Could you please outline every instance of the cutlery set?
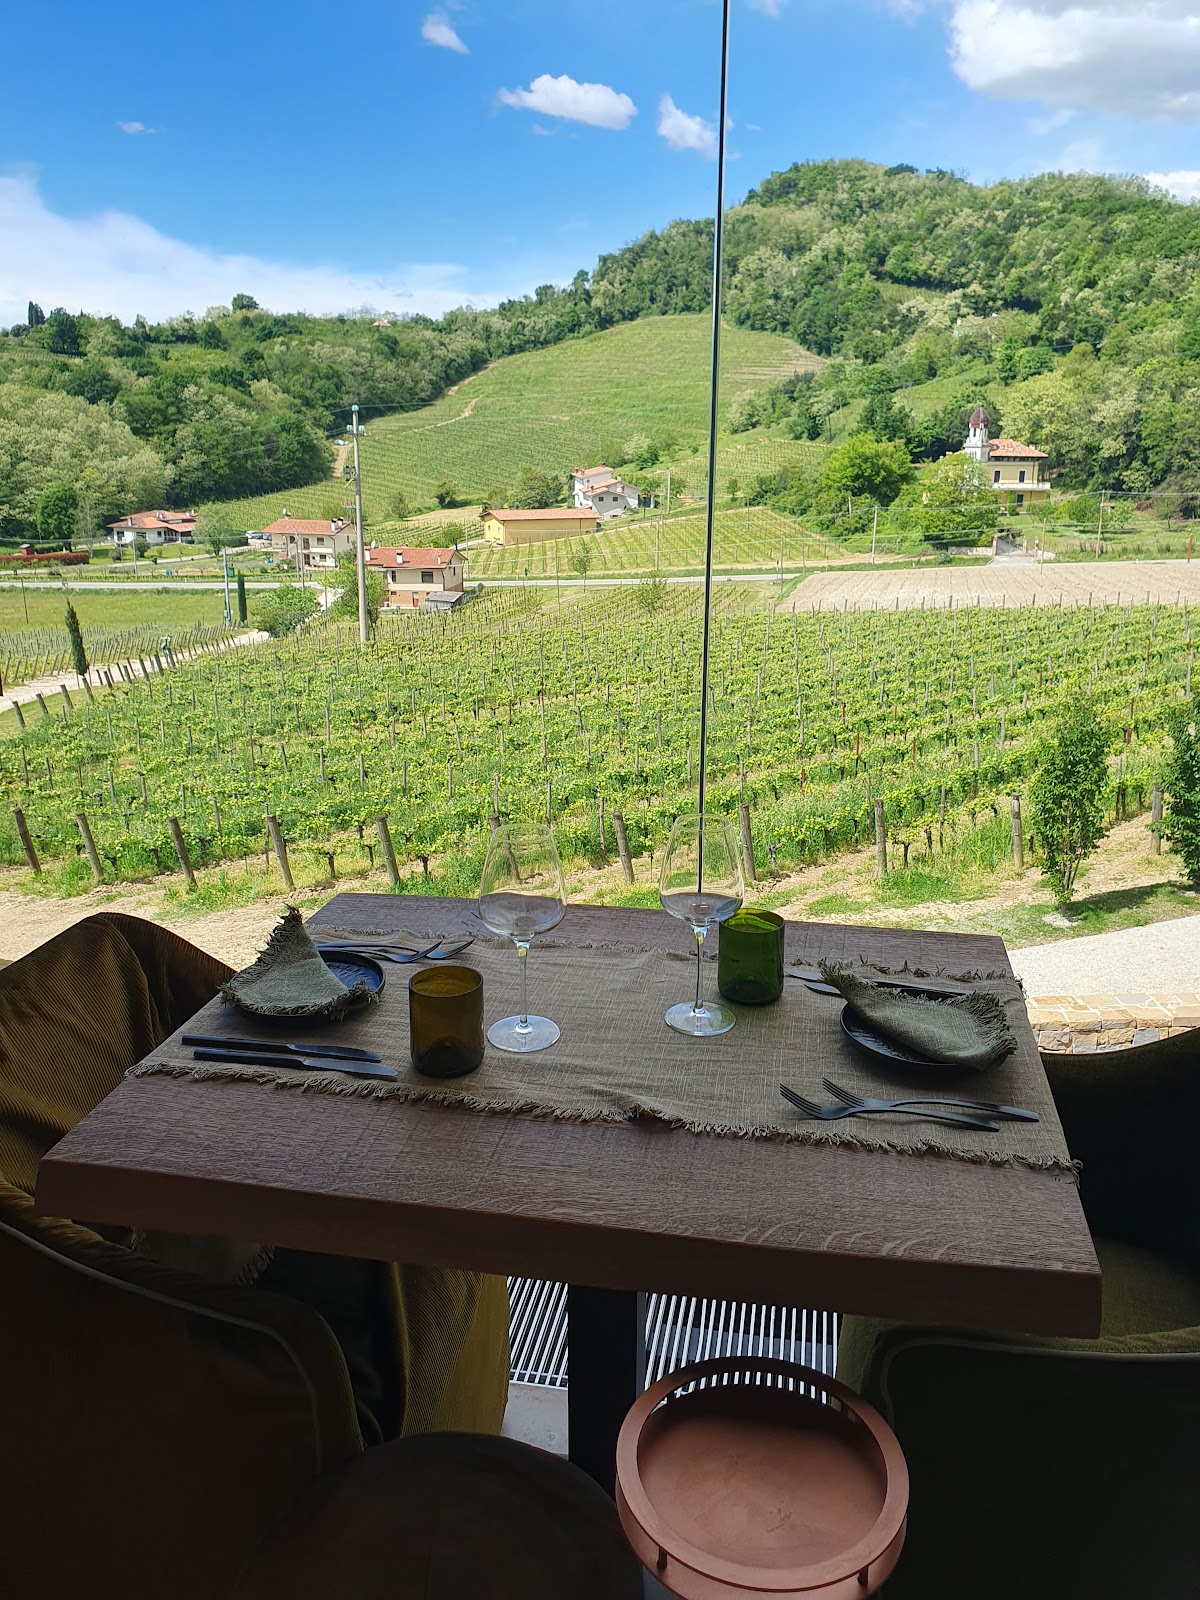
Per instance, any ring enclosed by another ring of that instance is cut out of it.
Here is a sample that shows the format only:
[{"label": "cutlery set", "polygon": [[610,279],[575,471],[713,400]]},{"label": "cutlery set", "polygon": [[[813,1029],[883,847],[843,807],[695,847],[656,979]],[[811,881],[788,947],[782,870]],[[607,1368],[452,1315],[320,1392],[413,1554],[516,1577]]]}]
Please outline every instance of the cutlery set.
[{"label": "cutlery set", "polygon": [[[398,1070],[385,1064],[377,1052],[346,1046],[286,1042],[270,1039],[189,1033],[182,1035],[181,1043],[193,1048],[194,1060],[246,1065],[283,1066],[299,1070],[339,1072],[356,1077],[396,1080]],[[419,950],[393,943],[373,943],[369,941],[337,941],[317,944],[318,953],[335,959],[359,956],[401,964],[452,959],[474,942],[471,936],[449,939],[438,939]]]}]

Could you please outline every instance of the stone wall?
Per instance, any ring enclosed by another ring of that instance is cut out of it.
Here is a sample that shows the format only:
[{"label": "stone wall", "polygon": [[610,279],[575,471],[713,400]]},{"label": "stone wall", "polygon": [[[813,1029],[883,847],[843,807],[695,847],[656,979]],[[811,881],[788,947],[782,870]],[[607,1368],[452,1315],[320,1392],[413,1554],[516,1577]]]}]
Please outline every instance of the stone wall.
[{"label": "stone wall", "polygon": [[1106,995],[1049,995],[1028,999],[1028,1015],[1041,1051],[1084,1053],[1113,1050],[1150,1043],[1200,1026],[1200,996],[1194,993],[1130,994]]}]

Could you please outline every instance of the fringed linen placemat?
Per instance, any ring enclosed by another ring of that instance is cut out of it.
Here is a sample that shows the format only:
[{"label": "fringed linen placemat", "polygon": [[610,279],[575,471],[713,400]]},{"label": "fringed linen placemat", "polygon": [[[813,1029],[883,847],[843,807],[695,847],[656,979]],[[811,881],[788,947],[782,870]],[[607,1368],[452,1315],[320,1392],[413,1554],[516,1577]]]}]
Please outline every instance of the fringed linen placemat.
[{"label": "fringed linen placemat", "polygon": [[[557,1020],[563,1035],[554,1048],[530,1055],[505,1054],[488,1046],[483,1067],[468,1077],[450,1081],[425,1079],[410,1067],[406,967],[391,967],[380,1003],[334,1026],[313,1029],[259,1025],[215,1000],[187,1025],[189,1030],[376,1049],[401,1074],[396,1082],[362,1081],[337,1074],[198,1062],[174,1036],[132,1071],[137,1075],[163,1073],[198,1079],[243,1079],[315,1093],[438,1101],[486,1112],[520,1113],[582,1121],[651,1117],[701,1134],[781,1138],[875,1150],[940,1154],[966,1160],[1074,1172],[1057,1114],[1027,1023],[1019,985],[1008,975],[976,974],[970,987],[994,996],[1014,1026],[1019,1048],[983,1073],[921,1075],[866,1056],[849,1043],[839,1027],[842,1002],[790,981],[777,1005],[739,1009],[736,1027],[721,1037],[697,1040],[674,1033],[662,1020],[668,1006],[694,993],[694,958],[664,952],[550,939],[533,945],[529,973],[529,1008]],[[779,1096],[780,1083],[824,1102],[823,1075],[861,1095],[962,1094],[1025,1107],[1039,1113],[1039,1123],[1002,1123],[998,1133],[957,1129],[892,1114],[825,1123],[800,1119]],[[479,939],[458,959],[483,973],[486,1023],[518,1011],[519,962],[512,944]],[[706,993],[715,985],[715,963],[705,961]]]}]

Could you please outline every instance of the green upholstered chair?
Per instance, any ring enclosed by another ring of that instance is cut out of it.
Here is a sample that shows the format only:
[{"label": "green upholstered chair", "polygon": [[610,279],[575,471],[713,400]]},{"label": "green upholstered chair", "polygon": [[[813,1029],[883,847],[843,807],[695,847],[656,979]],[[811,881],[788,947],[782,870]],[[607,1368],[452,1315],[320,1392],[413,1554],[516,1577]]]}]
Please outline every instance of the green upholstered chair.
[{"label": "green upholstered chair", "polygon": [[0,1361],[5,1467],[0,1503],[0,1594],[56,1600],[225,1600],[253,1550],[315,1480],[359,1458],[368,1442],[433,1430],[498,1431],[508,1390],[507,1299],[504,1280],[280,1252],[252,1288],[169,1267],[78,1222],[34,1217],[32,1197],[40,1155],[120,1081],[123,1071],[209,999],[228,969],[156,925],[103,915],[79,924],[0,973]]},{"label": "green upholstered chair", "polygon": [[1200,1088],[1200,1032],[1118,1052],[1043,1057],[1073,1155],[1083,1163],[1082,1196],[1103,1272],[1103,1330],[1096,1341],[998,1337],[846,1318],[839,1347],[838,1376],[878,1404],[898,1435],[913,1478],[909,1530],[904,1554],[885,1591],[888,1600],[1153,1600],[1200,1592]]}]

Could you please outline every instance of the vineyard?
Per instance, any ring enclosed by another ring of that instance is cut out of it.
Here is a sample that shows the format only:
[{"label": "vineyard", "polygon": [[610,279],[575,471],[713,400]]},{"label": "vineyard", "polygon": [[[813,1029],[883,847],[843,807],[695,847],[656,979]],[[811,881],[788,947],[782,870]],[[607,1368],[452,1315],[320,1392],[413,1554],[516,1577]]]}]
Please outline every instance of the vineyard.
[{"label": "vineyard", "polygon": [[[148,657],[158,650],[165,637],[179,656],[210,649],[219,641],[228,637],[230,630],[223,627],[207,627],[197,620],[188,630],[173,630],[160,623],[124,628],[84,627],[83,636],[88,659],[98,666]],[[0,682],[13,685],[69,671],[73,668],[70,642],[65,627],[0,632]]]},{"label": "vineyard", "polygon": [[[562,607],[540,604],[546,592],[510,588],[446,617],[417,614],[386,622],[365,651],[333,625],[269,646],[210,655],[162,675],[131,679],[61,715],[42,716],[0,749],[6,807],[0,822],[0,861],[25,860],[11,808],[19,807],[61,890],[90,884],[77,813],[86,815],[105,879],[132,879],[177,868],[170,821],[174,818],[195,864],[238,861],[265,851],[267,818],[277,818],[298,872],[323,879],[367,866],[379,815],[388,818],[402,870],[447,892],[473,893],[491,816],[552,819],[566,859],[578,867],[612,856],[614,812],[622,814],[635,857],[659,850],[675,813],[694,804],[698,757],[699,589],[602,591]],[[782,614],[746,606],[738,585],[718,585],[713,630],[709,772],[712,804],[726,811],[749,804],[760,874],[830,857],[870,838],[875,799],[882,799],[897,855],[915,864],[989,827],[1029,778],[1036,738],[1063,697],[1092,690],[1106,709],[1114,734],[1113,809],[1138,810],[1149,795],[1166,709],[1192,682],[1191,623],[1186,605]]]}]

